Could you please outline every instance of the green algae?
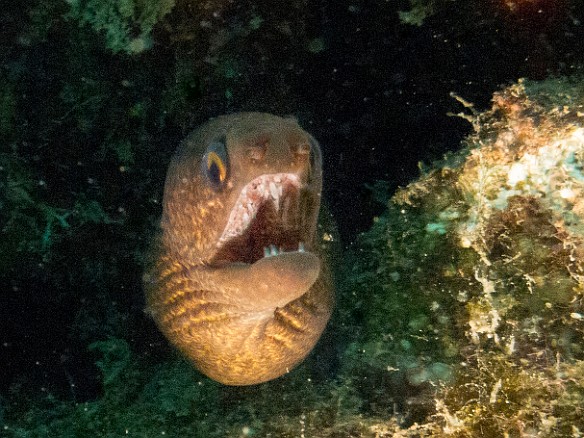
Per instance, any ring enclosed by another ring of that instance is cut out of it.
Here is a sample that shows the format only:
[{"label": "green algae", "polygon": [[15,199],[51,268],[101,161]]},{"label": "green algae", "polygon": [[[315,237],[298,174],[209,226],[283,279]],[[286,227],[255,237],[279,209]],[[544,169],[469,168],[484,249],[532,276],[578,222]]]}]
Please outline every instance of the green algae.
[{"label": "green algae", "polygon": [[129,54],[140,54],[152,46],[151,34],[155,25],[167,14],[171,11],[175,4],[174,0],[147,1],[135,0],[106,1],[84,0],[68,0],[70,7],[67,18],[77,21],[80,26],[90,26],[96,33],[104,35],[106,47],[115,53],[122,52]]}]

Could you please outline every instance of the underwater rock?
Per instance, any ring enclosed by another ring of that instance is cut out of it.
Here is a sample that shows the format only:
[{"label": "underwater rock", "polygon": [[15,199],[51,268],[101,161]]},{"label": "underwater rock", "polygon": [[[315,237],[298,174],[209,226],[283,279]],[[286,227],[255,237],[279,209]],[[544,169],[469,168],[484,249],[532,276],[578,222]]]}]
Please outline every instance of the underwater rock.
[{"label": "underwater rock", "polygon": [[494,95],[492,110],[465,116],[476,129],[464,142],[464,151],[447,157],[415,182],[398,192],[389,203],[389,210],[362,239],[363,258],[355,269],[353,283],[356,296],[363,293],[359,306],[367,311],[362,341],[351,348],[358,364],[350,372],[363,376],[363,382],[390,380],[377,375],[404,374],[407,387],[419,387],[417,397],[435,400],[425,419],[417,418],[416,434],[422,429],[434,436],[579,436],[584,429],[584,337],[584,196],[584,83],[578,79],[553,79],[538,83],[522,81]]}]

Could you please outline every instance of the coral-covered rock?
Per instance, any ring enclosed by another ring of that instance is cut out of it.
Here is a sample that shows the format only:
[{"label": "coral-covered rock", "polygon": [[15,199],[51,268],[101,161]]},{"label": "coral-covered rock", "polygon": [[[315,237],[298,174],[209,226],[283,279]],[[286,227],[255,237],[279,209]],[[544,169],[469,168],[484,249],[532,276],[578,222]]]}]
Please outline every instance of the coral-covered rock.
[{"label": "coral-covered rock", "polygon": [[362,360],[381,373],[405,376],[403,387],[416,387],[424,394],[424,382],[436,385],[433,421],[427,423],[428,429],[455,436],[495,436],[527,434],[531,436],[567,436],[584,429],[582,418],[584,383],[581,373],[584,357],[583,260],[584,250],[584,133],[582,112],[584,85],[576,80],[551,80],[541,83],[520,82],[494,95],[492,110],[467,117],[475,126],[475,133],[467,138],[465,151],[449,158],[414,183],[395,194],[388,211],[365,238],[365,248],[372,254],[361,263],[362,272],[376,272],[376,276],[356,276],[355,285],[360,290],[374,290],[362,298],[366,317]]}]

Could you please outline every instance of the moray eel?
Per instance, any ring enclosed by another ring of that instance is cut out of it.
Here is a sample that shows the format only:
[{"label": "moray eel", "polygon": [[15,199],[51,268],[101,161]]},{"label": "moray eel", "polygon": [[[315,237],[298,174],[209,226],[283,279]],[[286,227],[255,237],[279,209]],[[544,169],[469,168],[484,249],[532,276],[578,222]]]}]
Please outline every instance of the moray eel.
[{"label": "moray eel", "polygon": [[318,226],[322,184],[322,160],[319,144],[292,119],[261,113],[242,113],[215,118],[195,131],[180,145],[170,164],[165,184],[160,234],[154,247],[151,264],[145,275],[147,308],[163,334],[207,376],[227,385],[248,385],[268,381],[288,372],[308,355],[321,335],[330,317],[333,305],[333,291],[329,265],[323,252],[322,232]]}]

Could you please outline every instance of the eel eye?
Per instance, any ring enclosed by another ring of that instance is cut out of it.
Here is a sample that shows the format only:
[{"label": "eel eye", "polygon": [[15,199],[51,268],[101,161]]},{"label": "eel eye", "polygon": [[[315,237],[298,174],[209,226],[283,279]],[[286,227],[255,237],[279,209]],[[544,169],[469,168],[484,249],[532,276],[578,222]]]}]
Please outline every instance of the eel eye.
[{"label": "eel eye", "polygon": [[227,152],[223,141],[217,141],[210,143],[205,154],[204,153],[202,165],[203,167],[203,172],[206,176],[211,186],[215,189],[220,189],[226,182],[228,174],[228,167]]}]

